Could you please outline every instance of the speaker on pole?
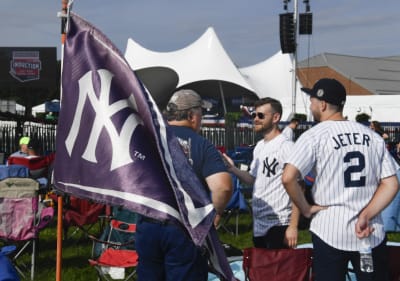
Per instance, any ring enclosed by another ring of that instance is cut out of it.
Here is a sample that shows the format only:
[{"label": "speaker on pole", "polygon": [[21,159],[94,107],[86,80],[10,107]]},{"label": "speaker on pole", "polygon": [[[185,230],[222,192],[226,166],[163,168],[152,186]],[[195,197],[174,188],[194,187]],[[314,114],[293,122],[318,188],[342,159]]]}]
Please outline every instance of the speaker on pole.
[{"label": "speaker on pole", "polygon": [[295,40],[296,32],[294,24],[294,14],[292,13],[283,13],[285,14],[280,14],[280,42],[282,53],[294,53],[296,49],[296,44]]},{"label": "speaker on pole", "polygon": [[300,14],[299,15],[299,34],[302,35],[308,35],[312,34],[312,13],[302,13]]}]

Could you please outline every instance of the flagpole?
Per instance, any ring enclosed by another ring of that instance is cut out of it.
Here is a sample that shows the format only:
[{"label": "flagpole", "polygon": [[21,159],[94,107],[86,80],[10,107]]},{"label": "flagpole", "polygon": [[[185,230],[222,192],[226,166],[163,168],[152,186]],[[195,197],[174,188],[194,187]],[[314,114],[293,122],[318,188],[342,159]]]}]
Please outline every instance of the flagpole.
[{"label": "flagpole", "polygon": [[[57,219],[57,243],[56,266],[56,281],[61,281],[62,275],[62,256],[63,222],[62,220],[63,216],[63,198],[61,194],[57,196],[58,202],[57,206],[58,210]],[[66,38],[66,28],[67,14],[68,0],[61,0],[62,5],[61,16],[61,66],[62,68],[63,52],[63,48]],[[60,89],[61,91],[61,86]]]}]

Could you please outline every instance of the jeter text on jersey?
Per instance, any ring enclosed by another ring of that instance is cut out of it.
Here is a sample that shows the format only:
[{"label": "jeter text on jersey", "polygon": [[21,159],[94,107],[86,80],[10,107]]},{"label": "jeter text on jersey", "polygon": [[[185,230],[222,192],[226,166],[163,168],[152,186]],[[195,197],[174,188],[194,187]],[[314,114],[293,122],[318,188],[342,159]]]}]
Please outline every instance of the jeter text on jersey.
[{"label": "jeter text on jersey", "polygon": [[349,145],[364,145],[369,146],[370,138],[370,136],[366,134],[356,133],[343,133],[339,134],[336,134],[338,135],[332,137],[335,143],[334,149],[338,149],[342,147],[345,147]]}]

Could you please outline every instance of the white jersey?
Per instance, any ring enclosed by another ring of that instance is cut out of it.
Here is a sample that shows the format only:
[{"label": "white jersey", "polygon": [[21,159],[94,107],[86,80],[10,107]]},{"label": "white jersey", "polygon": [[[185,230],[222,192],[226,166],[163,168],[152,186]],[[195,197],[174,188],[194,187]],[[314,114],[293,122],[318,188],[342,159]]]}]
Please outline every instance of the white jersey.
[{"label": "white jersey", "polygon": [[[359,213],[368,203],[376,191],[381,179],[394,175],[398,167],[394,160],[386,148],[385,142],[380,136],[364,125],[351,121],[324,121],[303,133],[295,143],[294,152],[289,158],[287,162],[297,167],[303,177],[312,170],[316,176],[312,191],[314,199],[317,205],[327,206],[328,208],[317,213],[311,221],[310,230],[329,245],[341,250],[355,251],[360,249],[360,242],[355,233],[355,224]],[[384,240],[385,234],[381,217],[379,214],[370,223],[375,229],[371,236],[371,246],[375,247]]]},{"label": "white jersey", "polygon": [[250,174],[255,178],[252,201],[253,217],[253,228],[255,237],[264,236],[270,228],[276,225],[288,225],[290,221],[291,209],[291,201],[282,183],[281,178],[283,171],[283,166],[287,157],[290,153],[293,146],[293,142],[286,139],[284,135],[281,134],[269,141],[261,140],[256,144],[253,153],[253,159],[250,168]]},{"label": "white jersey", "polygon": [[287,126],[282,130],[281,134],[282,133],[288,140],[294,140],[294,131],[291,127]]}]

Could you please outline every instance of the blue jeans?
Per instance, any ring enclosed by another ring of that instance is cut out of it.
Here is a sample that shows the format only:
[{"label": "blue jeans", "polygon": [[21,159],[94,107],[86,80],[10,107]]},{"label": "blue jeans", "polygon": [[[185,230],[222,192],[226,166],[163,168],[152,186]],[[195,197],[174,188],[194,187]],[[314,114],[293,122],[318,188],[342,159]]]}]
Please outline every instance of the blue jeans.
[{"label": "blue jeans", "polygon": [[386,239],[378,246],[372,249],[374,268],[374,272],[370,273],[365,273],[360,271],[359,262],[360,256],[357,251],[345,251],[334,248],[325,243],[316,235],[312,233],[313,251],[314,258],[313,263],[313,269],[315,276],[315,281],[344,281],[348,266],[349,260],[352,264],[358,281],[389,281],[388,254],[386,246]]},{"label": "blue jeans", "polygon": [[136,247],[139,257],[139,262],[137,270],[138,276],[138,281],[206,281],[208,277],[208,266],[206,256],[202,250],[194,244],[188,235],[183,229],[176,225],[152,221],[144,217],[140,217],[137,224],[136,243]]}]

